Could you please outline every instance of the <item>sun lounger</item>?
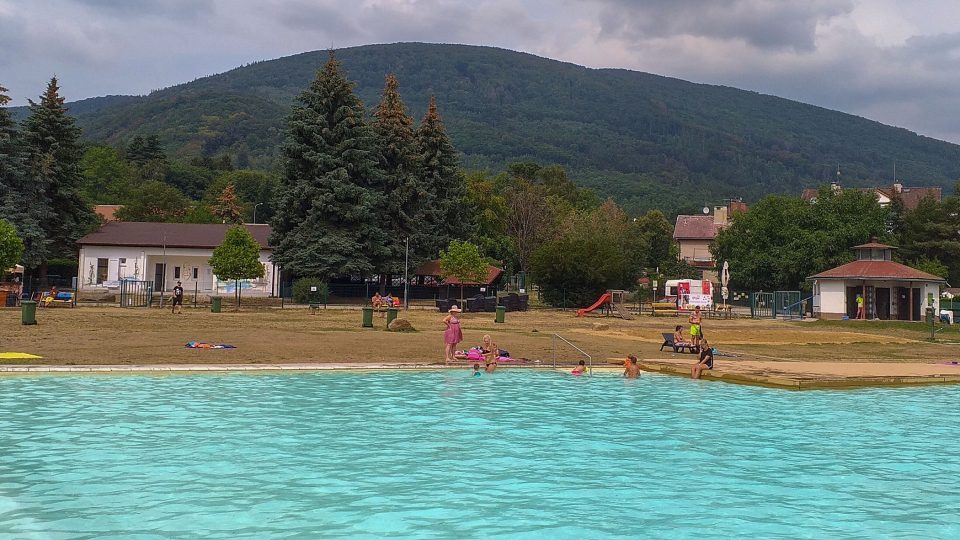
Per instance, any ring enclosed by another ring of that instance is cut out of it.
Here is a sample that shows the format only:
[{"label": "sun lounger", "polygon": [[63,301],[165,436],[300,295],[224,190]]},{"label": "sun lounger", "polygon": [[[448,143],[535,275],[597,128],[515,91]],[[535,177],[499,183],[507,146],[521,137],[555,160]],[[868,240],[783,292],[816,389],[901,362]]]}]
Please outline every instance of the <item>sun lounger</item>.
[{"label": "sun lounger", "polygon": [[663,351],[664,347],[671,347],[675,353],[686,352],[693,353],[694,349],[693,345],[689,343],[680,343],[678,344],[674,342],[674,337],[672,333],[662,333],[664,341],[659,350]]}]

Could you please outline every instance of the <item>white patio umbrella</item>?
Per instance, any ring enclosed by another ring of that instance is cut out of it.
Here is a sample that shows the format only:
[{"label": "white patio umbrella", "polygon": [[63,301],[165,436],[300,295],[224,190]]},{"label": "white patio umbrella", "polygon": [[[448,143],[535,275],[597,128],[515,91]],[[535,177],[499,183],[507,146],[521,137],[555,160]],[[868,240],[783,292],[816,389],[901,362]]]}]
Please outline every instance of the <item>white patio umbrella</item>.
[{"label": "white patio umbrella", "polygon": [[728,285],[730,276],[729,275],[729,266],[728,261],[724,261],[721,273],[721,294],[724,301],[724,306],[726,306],[726,302],[728,298],[729,294]]}]

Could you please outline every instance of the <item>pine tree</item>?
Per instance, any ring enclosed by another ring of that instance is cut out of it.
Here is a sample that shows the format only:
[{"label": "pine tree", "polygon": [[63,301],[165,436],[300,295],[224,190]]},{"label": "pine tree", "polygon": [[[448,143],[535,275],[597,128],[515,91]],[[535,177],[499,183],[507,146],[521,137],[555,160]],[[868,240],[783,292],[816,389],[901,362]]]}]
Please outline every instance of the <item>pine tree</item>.
[{"label": "pine tree", "polygon": [[76,251],[76,241],[96,222],[92,209],[81,197],[82,177],[78,166],[82,155],[79,143],[80,131],[64,105],[64,98],[60,96],[56,76],[49,83],[38,104],[30,100],[30,116],[24,121],[23,130],[28,180],[21,191],[29,203],[20,232],[26,246],[24,261],[28,267],[39,267],[41,280],[46,278],[46,263],[49,258],[59,256],[73,256]]},{"label": "pine tree", "polygon": [[223,190],[211,208],[211,212],[225,223],[240,224],[243,222],[243,208],[236,193],[233,184],[228,184]]},{"label": "pine tree", "polygon": [[[398,80],[391,74],[387,76],[382,99],[374,112],[373,128],[376,135],[376,143],[379,153],[382,176],[382,188],[385,199],[382,215],[386,222],[387,245],[390,254],[381,260],[377,270],[386,273],[403,272],[405,249],[405,239],[413,236],[422,228],[418,221],[421,216],[418,209],[432,205],[428,194],[418,177],[417,143],[412,121],[398,92]],[[414,264],[421,262],[415,259]]]},{"label": "pine tree", "polygon": [[363,104],[353,93],[353,85],[342,73],[332,51],[329,60],[306,91],[301,94],[288,119],[288,138],[283,150],[285,160],[283,177],[275,206],[277,210],[272,221],[273,260],[285,269],[303,277],[366,276],[374,272],[376,262],[386,254],[384,236],[378,225],[378,210],[382,207],[379,189],[378,157],[375,150],[372,130],[366,122]]},{"label": "pine tree", "polygon": [[20,190],[25,182],[26,172],[21,138],[16,125],[9,112],[5,107],[11,99],[6,95],[7,89],[0,85],[0,219],[6,219],[14,223],[18,222],[14,214],[19,212],[24,201],[19,200]]},{"label": "pine tree", "polygon": [[470,223],[462,214],[466,194],[464,178],[459,168],[459,157],[446,132],[445,127],[437,110],[436,99],[432,96],[429,103],[429,108],[416,133],[420,168],[419,175],[424,183],[426,195],[422,198],[430,203],[421,206],[421,214],[417,219],[420,229],[411,242],[411,246],[416,246],[416,259],[421,260],[434,258],[453,240],[462,238]]}]

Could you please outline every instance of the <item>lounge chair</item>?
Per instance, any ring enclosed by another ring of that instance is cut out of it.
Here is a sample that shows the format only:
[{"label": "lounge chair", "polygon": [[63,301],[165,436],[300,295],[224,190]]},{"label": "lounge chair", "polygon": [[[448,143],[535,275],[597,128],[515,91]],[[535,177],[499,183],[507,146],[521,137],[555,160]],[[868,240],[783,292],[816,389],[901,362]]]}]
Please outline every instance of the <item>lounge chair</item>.
[{"label": "lounge chair", "polygon": [[671,347],[673,351],[678,353],[683,352],[687,352],[691,353],[695,352],[692,344],[688,343],[684,343],[676,344],[674,341],[674,337],[672,333],[662,333],[664,341],[659,350],[663,351],[664,347]]}]

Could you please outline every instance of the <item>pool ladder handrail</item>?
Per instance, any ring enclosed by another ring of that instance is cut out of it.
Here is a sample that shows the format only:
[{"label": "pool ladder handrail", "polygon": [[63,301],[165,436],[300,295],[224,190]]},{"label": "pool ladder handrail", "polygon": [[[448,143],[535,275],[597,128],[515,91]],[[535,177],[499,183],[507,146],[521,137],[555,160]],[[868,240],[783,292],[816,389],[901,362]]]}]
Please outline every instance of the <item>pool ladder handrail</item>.
[{"label": "pool ladder handrail", "polygon": [[552,345],[553,367],[555,370],[557,366],[557,339],[562,341],[577,351],[582,355],[586,357],[588,366],[589,376],[592,376],[593,372],[592,363],[592,356],[559,334],[554,333],[552,336]]}]

